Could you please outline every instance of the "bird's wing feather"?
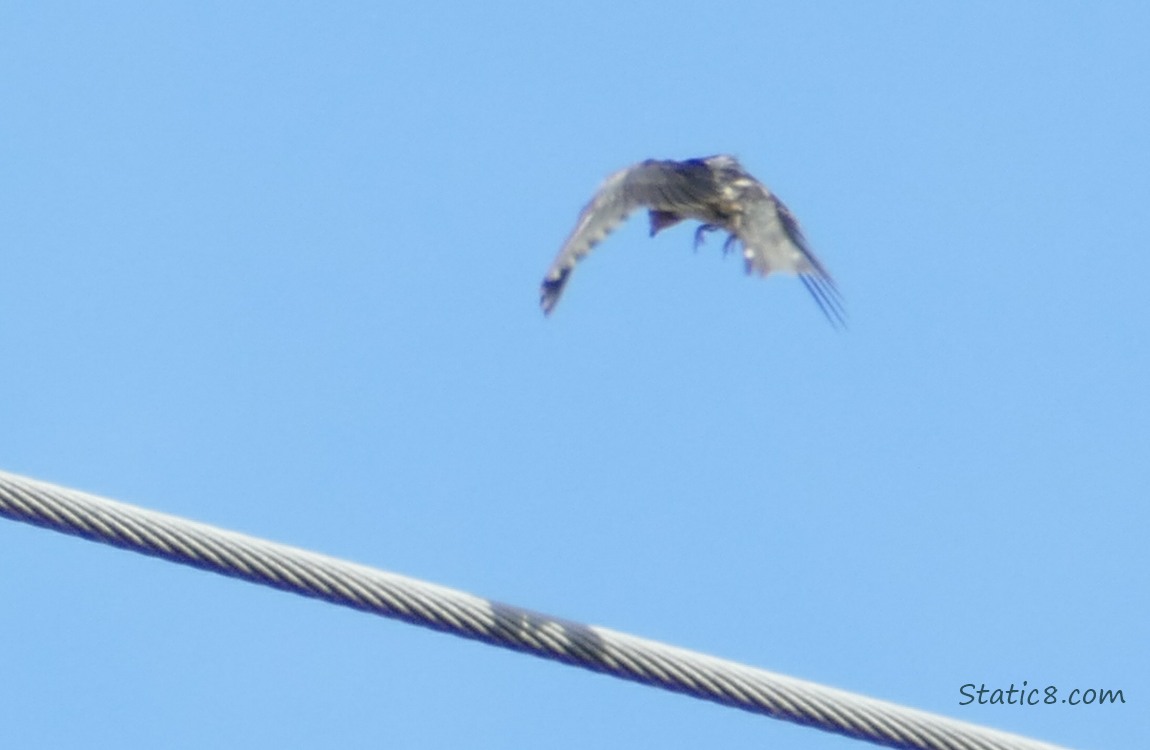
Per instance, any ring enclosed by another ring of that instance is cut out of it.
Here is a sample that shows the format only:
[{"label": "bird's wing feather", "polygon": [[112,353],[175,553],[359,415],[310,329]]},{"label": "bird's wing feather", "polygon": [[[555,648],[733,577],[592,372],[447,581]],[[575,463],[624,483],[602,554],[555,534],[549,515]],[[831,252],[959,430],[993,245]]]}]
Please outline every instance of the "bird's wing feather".
[{"label": "bird's wing feather", "polygon": [[615,173],[604,182],[590,202],[583,209],[572,232],[553,261],[543,280],[541,294],[541,304],[545,313],[549,313],[556,304],[575,265],[633,212],[640,208],[679,214],[691,219],[702,214],[706,205],[714,202],[717,189],[712,171],[699,159],[684,162],[648,160]]},{"label": "bird's wing feather", "polygon": [[824,314],[832,324],[840,327],[845,325],[845,313],[840,294],[832,277],[810,248],[797,221],[787,207],[764,187],[747,197],[745,210],[736,234],[744,246],[744,256],[747,273],[757,273],[764,276],[774,271],[783,271],[797,274]]}]

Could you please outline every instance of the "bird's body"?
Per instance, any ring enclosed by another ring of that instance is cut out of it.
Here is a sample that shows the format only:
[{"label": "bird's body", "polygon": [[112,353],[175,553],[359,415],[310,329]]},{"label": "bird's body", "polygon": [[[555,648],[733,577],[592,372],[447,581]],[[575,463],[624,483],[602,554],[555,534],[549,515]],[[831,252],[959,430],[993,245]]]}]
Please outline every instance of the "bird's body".
[{"label": "bird's body", "polygon": [[703,222],[696,232],[696,245],[701,241],[703,232],[722,229],[729,233],[725,249],[737,241],[742,244],[746,272],[764,275],[778,271],[797,273],[828,319],[837,325],[843,323],[844,313],[833,279],[810,250],[791,212],[761,183],[751,176],[733,156],[721,155],[683,161],[648,160],[611,174],[581,213],[575,228],[554,260],[542,283],[541,303],[544,313],[552,312],[576,263],[637,209],[648,209],[651,235],[686,219]]}]

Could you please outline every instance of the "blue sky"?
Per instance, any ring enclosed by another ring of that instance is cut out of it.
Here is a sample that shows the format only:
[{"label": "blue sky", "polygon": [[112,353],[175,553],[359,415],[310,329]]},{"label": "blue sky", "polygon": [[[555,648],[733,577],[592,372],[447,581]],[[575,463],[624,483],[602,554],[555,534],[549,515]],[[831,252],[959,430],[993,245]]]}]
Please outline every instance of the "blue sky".
[{"label": "blue sky", "polygon": [[[0,247],[5,267],[0,306],[0,468],[757,666],[1074,747],[1131,747],[1146,735],[1150,402],[1147,199],[1150,193],[1150,10],[1137,3],[667,3],[626,4],[430,3],[6,3],[0,12]],[[854,747],[857,743],[9,522],[0,523],[1,746],[492,747]],[[538,282],[582,206],[606,174],[645,157],[681,158],[731,152],[787,202],[843,290],[851,326],[835,333],[794,278],[749,279],[715,239],[694,254],[686,226],[648,239],[641,219],[622,228],[581,265],[552,317],[538,312]],[[959,706],[961,685],[1123,689],[1125,706]]]}]

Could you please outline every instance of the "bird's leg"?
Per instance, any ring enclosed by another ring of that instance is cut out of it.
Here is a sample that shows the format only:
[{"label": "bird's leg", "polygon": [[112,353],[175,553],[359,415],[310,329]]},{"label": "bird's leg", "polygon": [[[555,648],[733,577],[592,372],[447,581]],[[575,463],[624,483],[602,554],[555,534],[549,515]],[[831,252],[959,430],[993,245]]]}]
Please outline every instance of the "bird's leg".
[{"label": "bird's leg", "polygon": [[705,242],[704,234],[708,232],[713,232],[722,228],[718,225],[706,223],[701,225],[696,229],[694,241],[694,249],[696,250]]},{"label": "bird's leg", "polygon": [[732,248],[738,240],[738,237],[734,234],[730,234],[724,243],[722,250],[725,257],[729,253]]}]

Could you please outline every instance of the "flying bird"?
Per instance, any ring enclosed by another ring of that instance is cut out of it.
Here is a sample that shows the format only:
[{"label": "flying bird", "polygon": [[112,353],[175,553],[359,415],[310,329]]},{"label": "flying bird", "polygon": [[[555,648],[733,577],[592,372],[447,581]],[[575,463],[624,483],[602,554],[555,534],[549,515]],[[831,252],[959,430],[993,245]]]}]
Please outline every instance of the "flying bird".
[{"label": "flying bird", "polygon": [[541,305],[544,313],[549,315],[557,303],[576,264],[638,208],[648,209],[651,236],[684,220],[702,221],[695,234],[696,249],[703,241],[704,233],[723,230],[729,234],[723,246],[724,254],[737,243],[741,245],[747,273],[765,276],[776,271],[796,273],[829,321],[838,328],[846,323],[840,294],[832,278],[809,247],[793,215],[768,188],[749,174],[735,158],[726,154],[686,160],[646,160],[610,175],[580,214],[577,224],[553,261],[542,282]]}]

